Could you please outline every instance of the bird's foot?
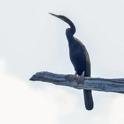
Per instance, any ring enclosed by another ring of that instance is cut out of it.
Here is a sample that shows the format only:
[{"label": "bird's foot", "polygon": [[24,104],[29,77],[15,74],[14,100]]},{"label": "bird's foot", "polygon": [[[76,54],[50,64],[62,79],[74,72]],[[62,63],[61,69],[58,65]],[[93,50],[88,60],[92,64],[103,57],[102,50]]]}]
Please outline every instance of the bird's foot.
[{"label": "bird's foot", "polygon": [[75,73],[75,77],[77,80],[78,85],[82,84],[84,80],[84,73],[83,71],[82,75],[77,75],[79,74]]}]

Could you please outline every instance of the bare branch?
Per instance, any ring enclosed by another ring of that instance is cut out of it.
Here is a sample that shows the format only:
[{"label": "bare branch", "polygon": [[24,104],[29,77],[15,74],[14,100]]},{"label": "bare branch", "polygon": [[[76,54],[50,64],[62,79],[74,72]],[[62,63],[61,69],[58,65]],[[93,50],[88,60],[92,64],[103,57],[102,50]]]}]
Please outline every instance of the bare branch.
[{"label": "bare branch", "polygon": [[67,86],[72,87],[78,89],[89,89],[99,91],[111,92],[124,93],[124,78],[118,79],[109,79],[99,78],[83,77],[83,75],[79,77],[79,76],[68,74],[69,75],[61,74],[56,74],[48,72],[39,72],[35,74],[29,79],[32,81],[40,81],[56,84],[56,85]]}]

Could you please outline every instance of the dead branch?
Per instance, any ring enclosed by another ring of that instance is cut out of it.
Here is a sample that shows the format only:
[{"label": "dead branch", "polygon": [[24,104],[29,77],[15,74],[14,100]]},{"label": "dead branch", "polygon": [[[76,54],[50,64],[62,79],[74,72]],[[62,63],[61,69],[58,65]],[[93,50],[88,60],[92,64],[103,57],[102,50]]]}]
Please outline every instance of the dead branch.
[{"label": "dead branch", "polygon": [[78,89],[89,89],[99,91],[109,92],[124,93],[124,78],[118,79],[111,79],[97,78],[87,77],[79,76],[68,74],[67,75],[63,74],[56,74],[49,72],[39,72],[35,74],[29,79],[32,81],[41,81],[55,84],[56,85],[66,86],[71,87]]}]

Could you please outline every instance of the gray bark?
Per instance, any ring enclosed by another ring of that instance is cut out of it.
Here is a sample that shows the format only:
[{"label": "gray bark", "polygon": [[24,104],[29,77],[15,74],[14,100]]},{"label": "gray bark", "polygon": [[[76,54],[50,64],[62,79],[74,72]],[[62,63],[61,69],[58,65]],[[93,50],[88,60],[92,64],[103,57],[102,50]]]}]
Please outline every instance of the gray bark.
[{"label": "gray bark", "polygon": [[78,89],[89,89],[99,91],[109,92],[124,93],[124,78],[114,79],[95,78],[89,77],[79,76],[68,74],[67,75],[63,74],[56,74],[48,72],[39,72],[35,74],[29,79],[32,81],[41,81],[49,83],[52,83],[56,85],[67,86],[72,87]]}]

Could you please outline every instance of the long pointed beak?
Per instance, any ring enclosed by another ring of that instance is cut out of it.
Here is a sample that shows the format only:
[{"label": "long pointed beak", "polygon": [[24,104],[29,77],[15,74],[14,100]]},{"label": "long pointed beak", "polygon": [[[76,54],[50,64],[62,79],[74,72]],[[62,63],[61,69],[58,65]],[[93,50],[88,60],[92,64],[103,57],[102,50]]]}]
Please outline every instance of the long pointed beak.
[{"label": "long pointed beak", "polygon": [[49,14],[53,16],[58,17],[56,14],[50,13]]},{"label": "long pointed beak", "polygon": [[70,19],[66,19],[68,18],[62,15],[57,15],[52,13],[48,13],[51,15],[58,18],[67,23],[68,23],[68,20]]},{"label": "long pointed beak", "polygon": [[59,16],[61,15],[52,14],[54,13],[48,13],[51,15],[60,19],[63,19]]}]

